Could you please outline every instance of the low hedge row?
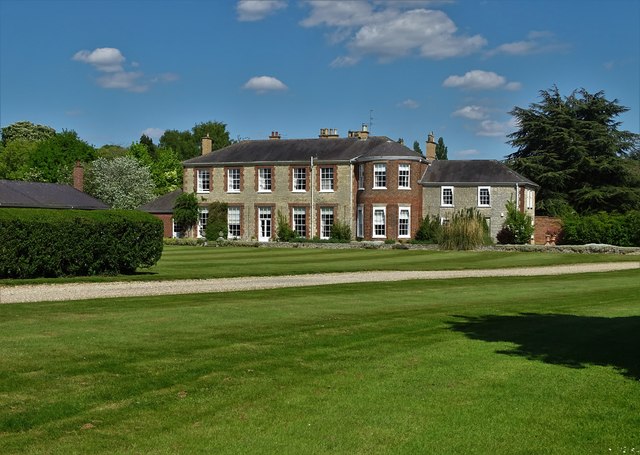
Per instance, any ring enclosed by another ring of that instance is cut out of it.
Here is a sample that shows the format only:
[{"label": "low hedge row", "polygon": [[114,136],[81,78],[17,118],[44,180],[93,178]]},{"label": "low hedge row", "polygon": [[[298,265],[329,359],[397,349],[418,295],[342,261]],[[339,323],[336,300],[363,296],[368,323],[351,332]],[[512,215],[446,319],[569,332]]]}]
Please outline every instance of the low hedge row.
[{"label": "low hedge row", "polygon": [[153,266],[160,258],[163,246],[163,228],[160,220],[145,212],[113,210],[97,211],[2,208],[0,212],[0,278],[27,278],[132,273],[139,267]]},{"label": "low hedge row", "polygon": [[586,216],[574,216],[563,219],[562,240],[562,244],[587,244],[591,243],[600,244],[607,244],[627,247],[640,246],[640,211],[631,211],[624,214],[610,214],[603,212],[597,214]]}]

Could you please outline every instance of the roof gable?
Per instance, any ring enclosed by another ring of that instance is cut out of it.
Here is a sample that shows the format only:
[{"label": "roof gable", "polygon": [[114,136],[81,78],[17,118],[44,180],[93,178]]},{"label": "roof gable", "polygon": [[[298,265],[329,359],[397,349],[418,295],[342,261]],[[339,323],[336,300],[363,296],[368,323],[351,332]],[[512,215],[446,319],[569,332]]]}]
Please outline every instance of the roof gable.
[{"label": "roof gable", "polygon": [[84,209],[88,210],[103,209],[109,209],[107,205],[95,198],[68,185],[51,183],[16,181],[8,180],[0,180],[0,207],[43,208],[66,209]]},{"label": "roof gable", "polygon": [[157,198],[139,207],[139,210],[144,211],[150,213],[173,213],[174,206],[176,200],[183,192],[180,188],[172,192],[168,193]]}]

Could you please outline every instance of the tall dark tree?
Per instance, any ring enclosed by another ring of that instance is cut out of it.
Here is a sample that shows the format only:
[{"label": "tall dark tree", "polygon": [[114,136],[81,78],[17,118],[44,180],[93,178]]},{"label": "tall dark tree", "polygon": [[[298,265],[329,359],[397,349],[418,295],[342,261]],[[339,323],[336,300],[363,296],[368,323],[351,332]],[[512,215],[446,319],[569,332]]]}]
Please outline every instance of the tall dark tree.
[{"label": "tall dark tree", "polygon": [[139,143],[145,145],[147,148],[147,150],[150,155],[153,159],[156,159],[157,152],[157,148],[153,141],[150,137],[145,134],[143,134],[140,138]]},{"label": "tall dark tree", "polygon": [[444,141],[442,137],[440,137],[436,145],[436,159],[439,160],[448,160],[448,149],[445,145]]},{"label": "tall dark tree", "polygon": [[415,140],[413,144],[413,150],[416,152],[424,155],[424,154],[420,146],[420,145],[419,141]]},{"label": "tall dark tree", "polygon": [[640,208],[640,187],[624,162],[629,152],[636,150],[639,138],[637,134],[619,130],[620,122],[615,119],[629,109],[618,104],[618,100],[608,101],[602,91],[592,94],[583,89],[577,90],[563,98],[556,86],[540,92],[541,101],[524,108],[516,107],[510,112],[516,119],[519,127],[517,131],[509,135],[509,144],[518,149],[507,157],[507,162],[513,169],[541,185],[537,198],[537,208],[540,212],[554,215],[569,209],[582,213],[591,213],[601,211],[623,211]]}]

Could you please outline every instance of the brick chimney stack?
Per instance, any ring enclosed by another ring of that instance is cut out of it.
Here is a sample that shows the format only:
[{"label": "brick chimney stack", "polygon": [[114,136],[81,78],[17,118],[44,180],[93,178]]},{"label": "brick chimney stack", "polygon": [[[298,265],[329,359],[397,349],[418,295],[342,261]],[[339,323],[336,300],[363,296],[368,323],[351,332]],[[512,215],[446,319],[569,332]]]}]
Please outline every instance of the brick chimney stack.
[{"label": "brick chimney stack", "polygon": [[212,139],[210,138],[208,133],[207,132],[207,136],[202,138],[201,154],[204,155],[212,152]]},{"label": "brick chimney stack", "polygon": [[272,131],[270,136],[269,137],[270,140],[280,140],[281,138],[281,136],[278,131]]},{"label": "brick chimney stack", "polygon": [[339,136],[338,131],[337,129],[325,128],[321,128],[320,131],[319,138],[326,139],[331,139],[338,138]]},{"label": "brick chimney stack", "polygon": [[84,167],[78,159],[75,164],[73,171],[73,187],[78,190],[82,192],[84,185]]},{"label": "brick chimney stack", "polygon": [[434,139],[434,135],[432,131],[428,136],[428,138],[426,144],[426,158],[428,161],[432,161],[436,160],[436,143]]}]

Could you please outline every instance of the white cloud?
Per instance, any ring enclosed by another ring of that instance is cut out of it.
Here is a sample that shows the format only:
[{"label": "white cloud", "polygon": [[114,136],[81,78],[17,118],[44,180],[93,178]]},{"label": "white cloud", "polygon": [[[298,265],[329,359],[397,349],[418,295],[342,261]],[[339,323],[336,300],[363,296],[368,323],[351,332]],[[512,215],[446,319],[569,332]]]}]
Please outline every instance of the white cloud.
[{"label": "white cloud", "polygon": [[263,19],[267,16],[279,10],[287,7],[287,2],[282,0],[240,0],[237,5],[238,20],[243,21],[258,21]]},{"label": "white cloud", "polygon": [[505,136],[513,130],[515,125],[515,121],[512,117],[512,119],[505,122],[500,122],[492,120],[485,120],[480,123],[480,129],[475,133],[479,136],[494,137]]},{"label": "white cloud", "polygon": [[453,112],[451,116],[461,117],[473,120],[481,120],[487,117],[487,109],[483,107],[475,105],[469,105],[459,109]]},{"label": "white cloud", "polygon": [[551,32],[547,31],[530,31],[526,40],[522,40],[503,44],[487,52],[486,55],[490,57],[499,54],[515,56],[527,55],[537,53],[542,53],[562,51],[567,49],[568,45],[560,42],[555,39],[555,35]]},{"label": "white cloud", "polygon": [[165,130],[163,129],[150,127],[150,128],[145,129],[141,134],[143,134],[157,141],[164,134]]},{"label": "white cloud", "polygon": [[355,57],[349,56],[340,56],[335,59],[331,62],[330,66],[334,68],[343,67],[353,66],[359,62],[359,59]]},{"label": "white cloud", "polygon": [[521,84],[517,82],[507,82],[506,78],[495,73],[479,70],[472,70],[461,76],[453,75],[448,77],[443,83],[443,87],[451,87],[482,90],[489,89],[496,89],[501,88],[509,90],[516,90],[521,88]]},{"label": "white cloud", "polygon": [[278,79],[270,76],[260,76],[258,77],[253,77],[243,85],[243,89],[253,90],[259,93],[264,93],[268,91],[275,91],[286,90],[288,87]]},{"label": "white cloud", "polygon": [[412,99],[407,99],[398,104],[399,107],[403,107],[409,109],[416,109],[419,107],[419,103],[416,101]]},{"label": "white cloud", "polygon": [[97,70],[105,72],[114,72],[123,71],[122,63],[126,60],[118,48],[98,48],[92,51],[84,50],[79,51],[73,56],[73,60],[79,61],[93,65]]},{"label": "white cloud", "polygon": [[[300,23],[305,27],[323,26],[335,29],[329,36],[332,43],[345,42],[351,56],[358,59],[363,55],[377,56],[382,63],[407,55],[416,54],[425,58],[440,59],[451,57],[468,55],[479,50],[488,43],[481,35],[467,36],[459,34],[455,23],[442,11],[419,8],[417,6],[434,2],[388,1],[340,1],[312,0],[305,3],[311,7],[310,15]],[[337,66],[335,59],[331,66]]]},{"label": "white cloud", "polygon": [[[123,65],[126,59],[119,49],[113,48],[98,48],[91,51],[85,50],[77,51],[71,59],[82,62],[92,66],[103,75],[97,78],[97,83],[100,87],[108,89],[120,89],[132,92],[144,92],[148,90],[150,83],[163,82],[171,82],[178,79],[178,75],[173,73],[164,73],[157,76],[145,79],[143,71],[128,71],[124,69]],[[132,62],[130,67],[137,68],[141,65],[137,62]]]},{"label": "white cloud", "polygon": [[138,80],[143,76],[143,72],[128,72],[122,71],[120,72],[106,74],[98,78],[97,82],[100,87],[111,89],[122,89],[133,92],[143,92],[149,89],[148,84],[142,83],[138,83]]}]

